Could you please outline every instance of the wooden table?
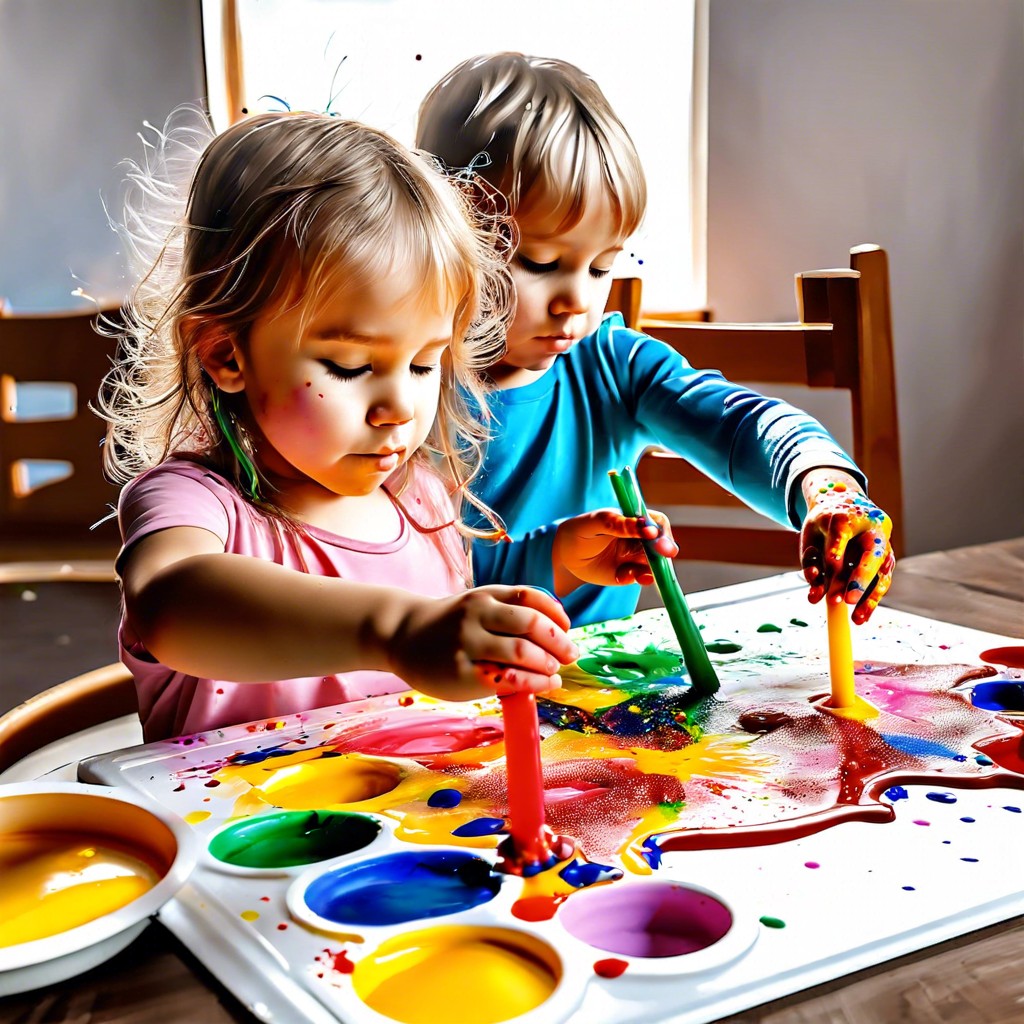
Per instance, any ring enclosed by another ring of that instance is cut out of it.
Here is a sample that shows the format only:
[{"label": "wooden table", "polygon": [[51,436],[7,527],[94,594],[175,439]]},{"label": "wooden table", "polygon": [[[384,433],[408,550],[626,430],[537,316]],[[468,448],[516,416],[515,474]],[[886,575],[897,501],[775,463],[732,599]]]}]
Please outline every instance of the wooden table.
[{"label": "wooden table", "polygon": [[[731,1022],[774,1024],[983,1024],[1024,1020],[1024,919],[1018,917],[727,1018]],[[33,992],[0,1000],[0,1024],[71,1022],[80,1024],[218,1024],[255,1019],[163,926],[151,925],[132,945],[102,966],[45,992]],[[892,589],[885,603],[890,607],[1008,636],[1024,636],[1024,537],[1017,539],[910,557],[899,564]]]}]

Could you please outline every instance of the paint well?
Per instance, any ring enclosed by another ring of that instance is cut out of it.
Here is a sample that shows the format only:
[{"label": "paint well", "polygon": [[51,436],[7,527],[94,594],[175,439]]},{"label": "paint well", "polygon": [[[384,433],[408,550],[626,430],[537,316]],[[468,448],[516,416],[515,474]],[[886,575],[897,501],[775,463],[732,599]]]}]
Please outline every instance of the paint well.
[{"label": "paint well", "polygon": [[507,929],[452,926],[417,931],[390,939],[356,964],[351,978],[357,995],[374,1010],[404,1024],[445,1024],[456,1019],[461,1024],[495,1024],[534,1011],[554,993],[562,974],[557,956],[549,946],[534,937]]},{"label": "paint well", "polygon": [[709,894],[680,884],[660,883],[648,885],[625,885],[593,891],[573,897],[559,912],[559,919],[570,934],[596,948],[632,957],[655,958],[685,955],[705,949],[722,939],[732,927],[733,918],[729,908]]},{"label": "paint well", "polygon": [[466,851],[402,852],[330,870],[314,879],[307,887],[302,898],[309,910],[327,921],[348,925],[389,925],[461,912],[490,901],[500,890],[502,880],[485,860]]},{"label": "paint well", "polygon": [[293,811],[261,816],[231,825],[214,836],[209,845],[210,854],[219,861],[236,866],[258,869],[282,868],[313,863],[355,852],[369,845],[381,831],[381,823],[370,817],[356,813],[321,811]]},{"label": "paint well", "polygon": [[152,888],[163,874],[147,861],[140,850],[114,843],[109,836],[99,836],[81,832],[58,832],[5,833],[0,844],[0,948],[55,935],[99,918],[128,904]]}]

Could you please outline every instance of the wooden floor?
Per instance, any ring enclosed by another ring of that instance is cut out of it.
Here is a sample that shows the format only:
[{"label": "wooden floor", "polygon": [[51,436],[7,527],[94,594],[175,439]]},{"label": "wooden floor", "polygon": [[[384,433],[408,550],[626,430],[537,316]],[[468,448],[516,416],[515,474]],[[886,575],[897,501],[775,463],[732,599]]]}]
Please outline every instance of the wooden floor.
[{"label": "wooden floor", "polygon": [[120,596],[116,583],[76,582],[22,583],[0,583],[0,714],[40,691],[81,673],[118,660],[117,629],[119,618]]}]

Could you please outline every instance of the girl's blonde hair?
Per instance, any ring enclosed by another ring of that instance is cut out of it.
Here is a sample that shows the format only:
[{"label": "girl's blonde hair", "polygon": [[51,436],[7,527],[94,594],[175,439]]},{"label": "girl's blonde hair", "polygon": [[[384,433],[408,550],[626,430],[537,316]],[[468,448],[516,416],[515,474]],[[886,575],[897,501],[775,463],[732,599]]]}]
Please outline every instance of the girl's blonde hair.
[{"label": "girl's blonde hair", "polygon": [[[216,137],[201,110],[176,110],[162,131],[150,128],[150,156],[142,164],[131,163],[120,234],[144,274],[126,306],[120,357],[101,388],[98,411],[108,422],[104,464],[109,478],[123,483],[174,454],[191,455],[216,467],[246,492],[244,455],[218,425],[214,386],[202,367],[203,346],[213,337],[228,335],[244,348],[255,318],[278,303],[312,302],[327,289],[388,272],[395,260],[414,261],[425,289],[456,305],[452,344],[445,358],[439,411],[425,447],[412,458],[426,464],[434,453],[446,464],[452,490],[479,507],[495,529],[463,532],[487,537],[501,533],[497,518],[473,499],[466,486],[478,468],[484,429],[460,395],[457,384],[483,409],[482,371],[499,357],[515,299],[507,269],[510,229],[493,209],[487,215],[469,178],[451,179],[380,131],[323,113],[283,112],[252,115]],[[215,395],[228,418],[244,409],[244,395],[219,393]],[[271,493],[264,493],[257,503],[279,516]]]},{"label": "girl's blonde hair", "polygon": [[506,52],[472,57],[456,67],[429,92],[420,106],[416,145],[440,158],[449,168],[472,168],[507,198],[512,215],[530,209],[561,216],[555,234],[569,230],[581,220],[597,174],[612,202],[623,237],[633,233],[644,217],[647,199],[645,176],[633,142],[596,83],[577,67],[564,61]]}]

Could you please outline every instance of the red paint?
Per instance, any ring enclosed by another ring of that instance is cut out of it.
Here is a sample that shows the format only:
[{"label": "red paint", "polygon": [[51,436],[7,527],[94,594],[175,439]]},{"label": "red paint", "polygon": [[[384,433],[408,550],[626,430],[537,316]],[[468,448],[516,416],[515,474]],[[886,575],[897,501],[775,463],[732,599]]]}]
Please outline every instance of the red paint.
[{"label": "red paint", "polygon": [[515,901],[512,907],[512,915],[521,920],[532,922],[546,921],[552,919],[559,906],[567,898],[566,894],[559,896],[537,896],[525,898]]},{"label": "red paint", "polygon": [[326,949],[324,951],[330,959],[330,965],[334,971],[344,974],[349,974],[353,973],[355,965],[348,957],[346,951],[342,950],[336,953]]},{"label": "red paint", "polygon": [[285,923],[279,923],[277,926],[277,930],[282,931],[287,930],[289,924]]},{"label": "red paint", "polygon": [[988,649],[980,653],[979,658],[984,661],[1012,668],[1024,668],[1024,646],[1007,646]]},{"label": "red paint", "polygon": [[552,857],[548,831],[545,826],[544,789],[540,750],[539,724],[535,696],[529,692],[519,692],[500,699],[504,722],[510,836],[514,853],[518,859],[538,863],[547,863]]},{"label": "red paint", "polygon": [[620,976],[624,973],[628,966],[628,962],[615,958],[609,958],[594,962],[594,970],[597,975],[604,978],[615,978]]}]

